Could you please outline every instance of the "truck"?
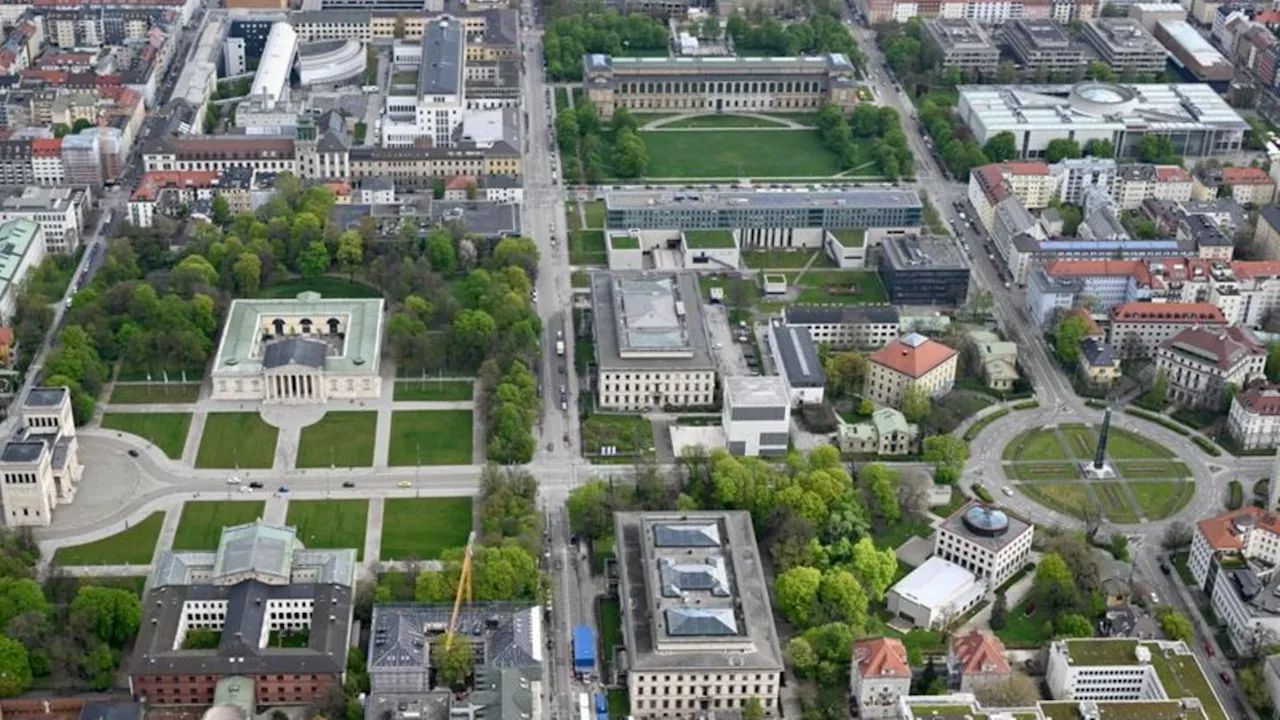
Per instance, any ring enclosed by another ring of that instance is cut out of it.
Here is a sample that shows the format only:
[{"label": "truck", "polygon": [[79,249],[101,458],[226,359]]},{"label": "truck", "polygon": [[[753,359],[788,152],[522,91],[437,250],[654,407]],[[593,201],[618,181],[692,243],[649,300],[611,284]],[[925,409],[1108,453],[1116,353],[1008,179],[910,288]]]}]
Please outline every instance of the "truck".
[{"label": "truck", "polygon": [[559,356],[563,356],[565,351],[565,344],[563,340],[556,340],[556,354]]},{"label": "truck", "polygon": [[574,672],[575,676],[582,678],[590,675],[594,672],[596,664],[596,644],[594,631],[589,626],[581,625],[573,627],[573,642]]},{"label": "truck", "polygon": [[578,698],[578,712],[579,720],[592,720],[591,715],[591,706],[589,697],[587,693],[579,693]]}]

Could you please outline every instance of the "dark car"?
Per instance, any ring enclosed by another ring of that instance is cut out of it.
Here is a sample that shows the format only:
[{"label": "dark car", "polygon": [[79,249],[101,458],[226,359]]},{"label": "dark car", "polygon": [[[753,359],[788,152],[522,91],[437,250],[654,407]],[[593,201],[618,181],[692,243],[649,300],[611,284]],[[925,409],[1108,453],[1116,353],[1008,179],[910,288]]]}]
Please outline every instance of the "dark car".
[{"label": "dark car", "polygon": [[1170,568],[1166,563],[1162,562],[1160,564],[1160,569],[1163,574],[1168,575],[1172,572]]},{"label": "dark car", "polygon": [[130,449],[126,452],[130,457],[137,458],[139,455],[138,451],[134,449]]},{"label": "dark car", "polygon": [[1231,678],[1230,674],[1226,671],[1220,672],[1220,677],[1224,684],[1231,685]]},{"label": "dark car", "polygon": [[278,488],[278,492],[281,493],[288,493],[289,491],[289,487],[287,486],[283,485]]},{"label": "dark car", "polygon": [[255,489],[260,489],[263,487],[263,483],[259,481],[251,481],[248,486]]},{"label": "dark car", "polygon": [[355,487],[355,483],[351,481],[345,481],[341,484],[343,488],[353,488]]}]

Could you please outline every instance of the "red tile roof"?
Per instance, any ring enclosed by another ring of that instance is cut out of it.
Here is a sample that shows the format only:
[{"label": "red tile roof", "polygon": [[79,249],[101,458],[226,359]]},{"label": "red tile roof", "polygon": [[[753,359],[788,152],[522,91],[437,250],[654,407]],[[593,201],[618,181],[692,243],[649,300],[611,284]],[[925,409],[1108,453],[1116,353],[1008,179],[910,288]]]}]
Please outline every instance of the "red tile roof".
[{"label": "red tile roof", "polygon": [[1235,400],[1247,411],[1254,415],[1275,416],[1280,415],[1280,384],[1258,382],[1252,384],[1237,394]]},{"label": "red tile roof", "polygon": [[1007,659],[1005,647],[1001,641],[992,634],[974,631],[966,635],[955,637],[952,646],[952,653],[959,662],[962,673],[1010,673],[1012,669]]},{"label": "red tile roof", "polygon": [[1185,182],[1190,183],[1193,179],[1191,175],[1186,169],[1181,166],[1173,165],[1161,165],[1156,167],[1156,175],[1159,182]]},{"label": "red tile roof", "polygon": [[993,205],[1008,196],[1009,192],[1004,185],[1004,176],[1009,175],[1040,175],[1047,176],[1049,172],[1048,165],[1042,162],[1026,161],[988,164],[972,170],[989,202]]},{"label": "red tile roof", "polygon": [[1226,321],[1220,309],[1211,303],[1159,303],[1134,302],[1118,305],[1112,311],[1112,322],[1156,322],[1192,324],[1205,323],[1226,325]]},{"label": "red tile roof", "polygon": [[[1240,538],[1242,533],[1239,519],[1249,517],[1253,519],[1252,527],[1265,530],[1280,535],[1280,515],[1254,506],[1248,506],[1243,508],[1201,520],[1197,524],[1199,532],[1203,534],[1209,546],[1215,550],[1242,549],[1243,544]],[[1247,519],[1243,526],[1249,527]]]},{"label": "red tile roof", "polygon": [[0,327],[0,347],[10,347],[14,344],[15,338],[13,329],[9,327]]},{"label": "red tile roof", "polygon": [[202,188],[211,187],[220,176],[220,172],[212,171],[152,171],[144,174],[138,187],[134,192],[131,199],[137,201],[155,201],[160,190],[171,187],[196,188]]},{"label": "red tile roof", "polygon": [[1266,356],[1266,351],[1245,329],[1237,327],[1211,329],[1200,327],[1189,327],[1160,343],[1160,347],[1164,349],[1188,348],[1192,351],[1198,350],[1197,357],[1202,353],[1205,359],[1211,359],[1218,368],[1226,371],[1248,356],[1261,357]]},{"label": "red tile roof", "polygon": [[858,641],[853,644],[853,659],[858,665],[861,678],[886,678],[890,677],[911,678],[911,671],[907,661],[907,651],[902,642],[895,638],[885,638],[884,637]]},{"label": "red tile roof", "polygon": [[36,138],[31,141],[32,154],[36,156],[61,156],[62,139],[58,138]]},{"label": "red tile roof", "polygon": [[884,366],[913,378],[919,378],[957,355],[957,351],[939,342],[925,338],[915,332],[894,341],[869,357],[869,361]]},{"label": "red tile roof", "polygon": [[1280,276],[1280,261],[1232,261],[1230,265],[1237,279],[1242,280]]},{"label": "red tile roof", "polygon": [[1232,185],[1259,185],[1274,184],[1268,174],[1260,168],[1250,167],[1228,167],[1221,170],[1222,182]]},{"label": "red tile roof", "polygon": [[1052,277],[1107,276],[1117,277],[1121,276],[1136,277],[1145,283],[1146,270],[1142,261],[1138,260],[1052,260],[1044,264],[1045,272]]}]

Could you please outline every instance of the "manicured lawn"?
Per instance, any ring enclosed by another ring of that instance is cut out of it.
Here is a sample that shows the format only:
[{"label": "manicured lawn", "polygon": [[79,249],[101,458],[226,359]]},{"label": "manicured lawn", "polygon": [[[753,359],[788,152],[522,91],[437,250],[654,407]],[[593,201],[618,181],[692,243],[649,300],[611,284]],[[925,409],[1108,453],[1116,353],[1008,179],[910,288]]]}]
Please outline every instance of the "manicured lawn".
[{"label": "manicured lawn", "polygon": [[1125,488],[1119,482],[1101,482],[1093,484],[1093,488],[1100,501],[1103,511],[1112,522],[1124,524],[1138,523],[1138,518],[1127,496]]},{"label": "manicured lawn", "polygon": [[1027,615],[1025,611],[1026,602],[1024,601],[1008,611],[1006,626],[995,633],[1004,643],[1009,648],[1024,648],[1039,647],[1045,644],[1051,637],[1044,632],[1046,619],[1035,615]]},{"label": "manicured lawn", "polygon": [[191,413],[107,413],[103,415],[101,426],[105,429],[112,429],[133,434],[149,441],[172,459],[180,459],[182,455],[190,428]]},{"label": "manicured lawn", "polygon": [[1077,480],[1082,478],[1077,466],[1067,463],[1048,462],[1050,463],[1024,463],[1005,466],[1006,475],[1019,480],[1029,481],[1050,480]]},{"label": "manicured lawn", "polygon": [[290,501],[288,505],[287,524],[297,528],[299,538],[307,548],[332,548],[341,549],[352,548],[356,550],[358,559],[363,559],[368,513],[368,501],[364,499]]},{"label": "manicured lawn", "polygon": [[228,413],[208,413],[196,461],[196,468],[270,468],[273,464],[279,429],[263,421],[257,412],[232,412]]},{"label": "manicured lawn", "polygon": [[1044,460],[1065,460],[1069,457],[1063,448],[1054,430],[1038,429],[1026,432],[1013,439],[1005,448],[1003,455],[1004,460],[1018,462]]},{"label": "manicured lawn", "polygon": [[582,440],[583,452],[588,456],[600,454],[600,447],[609,446],[615,447],[618,454],[625,455],[648,451],[653,445],[653,430],[648,420],[638,415],[595,414],[588,418],[582,425]]},{"label": "manicured lawn", "polygon": [[620,607],[617,599],[604,599],[599,604],[599,621],[601,649],[605,660],[612,660],[615,647],[623,645],[623,638],[621,628]]},{"label": "manicured lawn", "polygon": [[607,265],[607,252],[605,246],[605,236],[603,230],[578,230],[569,232],[570,263],[576,265]]},{"label": "manicured lawn", "polygon": [[121,384],[114,385],[109,399],[109,403],[124,404],[192,403],[197,401],[200,387],[200,383],[175,383]]},{"label": "manicured lawn", "polygon": [[438,559],[444,550],[464,547],[472,527],[472,499],[468,497],[455,498],[398,498],[385,500],[380,556],[382,560],[397,560],[411,557],[419,559]]},{"label": "manicured lawn", "polygon": [[606,694],[607,699],[608,713],[610,717],[614,717],[621,718],[629,715],[631,710],[628,690],[624,689],[608,690]]},{"label": "manicured lawn", "polygon": [[1194,483],[1182,481],[1164,481],[1162,482],[1129,482],[1129,486],[1142,513],[1149,520],[1159,520],[1175,514],[1187,505],[1194,496]]},{"label": "manicured lawn", "polygon": [[585,271],[574,271],[571,275],[571,287],[576,288],[588,288],[590,285],[590,275]]},{"label": "manicured lawn", "polygon": [[373,465],[374,447],[377,415],[376,411],[336,411],[326,413],[320,422],[302,428],[296,464],[298,468],[334,467],[368,467]]},{"label": "manicured lawn", "polygon": [[1083,484],[1075,483],[1038,483],[1032,484],[1024,483],[1018,488],[1024,493],[1033,499],[1051,509],[1073,516],[1078,516],[1081,508],[1092,502]]},{"label": "manicured lawn", "polygon": [[582,226],[581,219],[577,210],[577,205],[576,201],[570,200],[565,203],[566,209],[566,216],[567,226],[570,231],[579,230]]},{"label": "manicured lawn", "polygon": [[82,565],[149,564],[152,560],[155,548],[165,517],[165,512],[155,512],[122,532],[90,543],[60,548],[54,553],[53,562],[59,565]]},{"label": "manicured lawn", "polygon": [[[203,379],[205,372],[205,366],[185,367],[161,363],[154,366],[134,367],[122,361],[117,377],[117,382],[135,383],[184,385],[190,383],[198,384]],[[116,401],[113,397],[112,402],[128,402],[126,401]],[[155,402],[164,402],[157,399]]]},{"label": "manicured lawn", "polygon": [[640,249],[640,242],[638,238],[628,234],[616,233],[608,234],[608,242],[610,247],[614,250],[636,250]]},{"label": "manicured lawn", "polygon": [[664,128],[744,128],[783,127],[785,124],[775,120],[763,118],[724,114],[716,115],[701,115],[672,121],[662,126]]},{"label": "manicured lawn", "polygon": [[732,232],[727,230],[690,230],[684,232],[685,241],[690,249],[722,249],[734,247],[734,240]]},{"label": "manicured lawn", "polygon": [[698,177],[721,178],[765,177],[826,177],[841,171],[839,161],[824,145],[817,130],[776,131],[743,130],[720,133],[706,132],[640,132],[650,158],[646,175],[650,177]]},{"label": "manicured lawn", "polygon": [[605,229],[605,224],[607,211],[604,200],[587,201],[583,206],[587,229]]},{"label": "manicured lawn", "polygon": [[[879,277],[876,273],[867,271],[824,270],[808,272],[798,279],[801,290],[798,300],[799,304],[836,304],[841,305],[882,304],[887,302],[887,295]],[[796,279],[793,275],[788,281],[796,284]]]},{"label": "manicured lawn", "polygon": [[831,234],[845,247],[862,247],[865,243],[865,230],[859,229],[848,229],[844,230],[830,230]]},{"label": "manicured lawn", "polygon": [[1089,426],[1074,424],[1059,426],[1061,431],[1073,456],[1079,459],[1090,459],[1095,455],[1098,439],[1097,432]]},{"label": "manicured lawn", "polygon": [[[743,251],[741,255],[743,263],[748,267],[757,269],[802,268],[816,255],[821,254],[810,251],[791,251],[775,250],[773,251]],[[824,255],[814,264],[821,264]]]},{"label": "manicured lawn", "polygon": [[1113,427],[1109,432],[1108,441],[1106,450],[1108,457],[1116,460],[1129,459],[1156,459],[1171,458],[1175,455],[1169,450],[1156,442],[1125,430]]},{"label": "manicured lawn", "polygon": [[473,399],[474,383],[470,381],[440,380],[398,380],[394,386],[393,401],[467,401]]},{"label": "manicured lawn", "polygon": [[265,503],[261,500],[245,501],[188,501],[184,503],[173,543],[173,550],[216,550],[224,527],[240,525],[252,522],[262,516]]},{"label": "manicured lawn", "polygon": [[1125,478],[1161,479],[1176,479],[1190,476],[1190,471],[1183,463],[1175,461],[1157,460],[1137,461],[1115,461],[1116,470]]},{"label": "manicured lawn", "polygon": [[300,292],[310,291],[319,293],[326,298],[377,298],[383,295],[375,288],[357,281],[353,283],[348,278],[329,276],[320,276],[312,278],[296,278],[279,281],[261,289],[258,297],[269,298],[295,298]]},{"label": "manicured lawn", "polygon": [[389,466],[435,465],[464,465],[473,463],[473,419],[471,410],[443,410],[439,411],[393,411],[390,432]]}]

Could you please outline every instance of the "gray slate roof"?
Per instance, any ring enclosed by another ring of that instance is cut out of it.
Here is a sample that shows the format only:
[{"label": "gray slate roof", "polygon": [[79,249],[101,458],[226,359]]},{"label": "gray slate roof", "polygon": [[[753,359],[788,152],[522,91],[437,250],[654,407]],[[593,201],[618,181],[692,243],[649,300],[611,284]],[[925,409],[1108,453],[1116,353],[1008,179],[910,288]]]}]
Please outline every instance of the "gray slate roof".
[{"label": "gray slate roof", "polygon": [[262,367],[269,369],[294,364],[315,368],[324,368],[327,347],[323,342],[301,338],[290,338],[266,346],[263,356]]}]

